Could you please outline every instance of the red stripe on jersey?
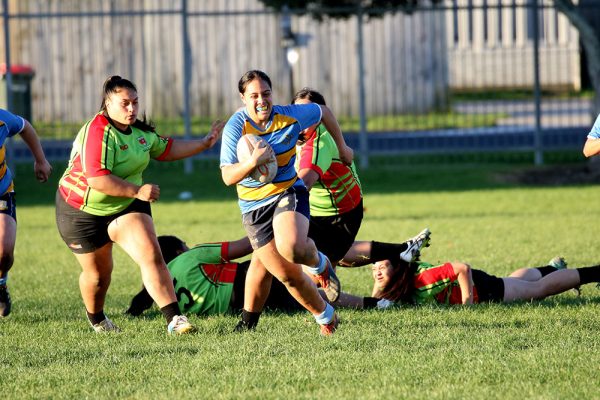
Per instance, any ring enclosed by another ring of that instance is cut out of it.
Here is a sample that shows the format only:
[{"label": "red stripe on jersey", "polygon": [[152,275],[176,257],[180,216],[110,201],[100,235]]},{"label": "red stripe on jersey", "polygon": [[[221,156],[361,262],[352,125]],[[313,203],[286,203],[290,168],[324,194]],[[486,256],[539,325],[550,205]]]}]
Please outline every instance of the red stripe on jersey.
[{"label": "red stripe on jersey", "polygon": [[92,120],[87,129],[87,132],[84,139],[84,147],[83,151],[85,155],[83,159],[83,167],[87,177],[94,177],[107,175],[112,172],[106,168],[106,141],[108,132],[111,128],[107,118],[100,114]]},{"label": "red stripe on jersey", "polygon": [[226,263],[224,264],[206,264],[200,265],[205,275],[211,282],[215,284],[222,283],[233,283],[236,275],[238,263]]},{"label": "red stripe on jersey", "polygon": [[167,138],[167,145],[164,152],[158,157],[155,159],[158,161],[164,161],[165,159],[169,154],[173,143],[173,139],[171,138]]}]

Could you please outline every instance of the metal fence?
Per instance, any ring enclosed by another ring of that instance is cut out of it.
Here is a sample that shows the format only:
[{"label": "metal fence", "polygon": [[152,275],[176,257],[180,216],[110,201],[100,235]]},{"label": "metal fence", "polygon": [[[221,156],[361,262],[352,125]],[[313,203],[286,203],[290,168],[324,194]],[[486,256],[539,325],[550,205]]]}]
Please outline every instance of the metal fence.
[{"label": "metal fence", "polygon": [[[364,168],[373,156],[514,151],[535,154],[535,161],[542,164],[544,151],[581,148],[593,119],[592,100],[583,95],[585,77],[577,32],[552,6],[551,0],[445,0],[441,5],[426,5],[411,13],[381,10],[381,18],[366,18],[358,8],[349,19],[326,18],[320,23],[298,9],[276,14],[256,0],[89,0],[84,2],[73,0],[3,0],[0,52],[8,65],[30,65],[36,72],[30,84],[32,120],[52,158],[66,158],[70,142],[81,124],[98,110],[101,84],[109,74],[125,75],[138,84],[142,106],[159,127],[161,133],[187,136],[204,133],[211,119],[230,115],[241,105],[236,88],[239,77],[248,69],[263,69],[273,78],[275,99],[286,104],[295,90],[308,85],[321,91],[344,128],[348,142],[356,148]],[[5,103],[15,107],[14,79],[9,70],[3,77]],[[28,154],[15,143],[15,155]]]}]

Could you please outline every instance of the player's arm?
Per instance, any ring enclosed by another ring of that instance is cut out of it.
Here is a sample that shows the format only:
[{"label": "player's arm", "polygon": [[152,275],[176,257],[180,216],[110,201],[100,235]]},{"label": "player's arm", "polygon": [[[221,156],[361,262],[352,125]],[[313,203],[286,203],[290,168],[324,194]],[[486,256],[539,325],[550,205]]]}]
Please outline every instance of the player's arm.
[{"label": "player's arm", "polygon": [[160,193],[159,185],[149,184],[137,185],[127,181],[113,174],[108,174],[94,177],[88,177],[87,179],[89,186],[98,191],[111,196],[119,197],[136,198],[140,200],[152,202],[158,200]]},{"label": "player's arm", "polygon": [[242,257],[249,255],[253,250],[251,246],[250,241],[248,237],[244,237],[244,238],[234,241],[229,242],[228,251],[228,255],[230,260],[236,259]]},{"label": "player's arm", "polygon": [[452,263],[452,267],[454,272],[457,276],[457,281],[461,290],[462,304],[473,304],[473,283],[471,273],[471,269],[469,265],[462,263]]},{"label": "player's arm", "polygon": [[259,165],[264,164],[269,161],[272,156],[272,150],[270,146],[261,146],[261,142],[253,143],[254,149],[250,157],[246,161],[232,164],[223,165],[221,168],[223,182],[228,186],[234,184],[236,184],[242,180],[255,168]]},{"label": "player's arm", "polygon": [[346,164],[349,165],[353,162],[353,151],[350,147],[346,145],[341,129],[336,119],[330,109],[326,106],[321,105],[322,114],[321,119],[322,123],[323,123],[335,142],[338,149],[341,161]]},{"label": "player's arm", "polygon": [[309,168],[304,168],[298,171],[298,176],[303,180],[306,187],[306,188],[310,191],[312,187],[319,178],[319,176],[317,172]]},{"label": "player's arm", "polygon": [[169,151],[167,155],[161,160],[172,161],[182,159],[195,155],[213,147],[220,138],[225,122],[220,121],[216,121],[212,123],[211,131],[206,136],[200,139],[182,140],[184,139],[174,139]]},{"label": "player's arm", "polygon": [[587,157],[589,157],[597,155],[600,153],[600,139],[596,138],[592,138],[588,137],[584,145],[583,150],[583,154]]},{"label": "player's arm", "polygon": [[26,120],[24,120],[24,126],[19,134],[30,150],[34,157],[34,172],[38,181],[42,182],[46,182],[52,171],[52,167],[49,163],[46,158],[38,136],[32,125]]}]

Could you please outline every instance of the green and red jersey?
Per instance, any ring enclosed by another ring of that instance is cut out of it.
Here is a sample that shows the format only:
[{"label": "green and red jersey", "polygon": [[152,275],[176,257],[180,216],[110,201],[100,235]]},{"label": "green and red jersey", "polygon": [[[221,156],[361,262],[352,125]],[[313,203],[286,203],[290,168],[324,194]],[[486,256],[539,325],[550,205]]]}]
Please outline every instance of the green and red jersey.
[{"label": "green and red jersey", "polygon": [[319,125],[303,145],[299,146],[298,153],[297,170],[310,169],[318,174],[319,178],[310,191],[310,210],[311,216],[333,216],[346,213],[352,210],[361,203],[362,195],[361,185],[353,162],[350,168],[340,160],[339,152],[335,142],[324,126]]},{"label": "green and red jersey", "polygon": [[[451,264],[447,263],[435,266],[425,262],[419,262],[414,277],[414,289],[412,301],[418,305],[430,303],[451,304],[462,304],[462,296],[457,276]],[[479,300],[476,287],[473,287],[473,302],[478,304]]]},{"label": "green and red jersey", "polygon": [[235,277],[237,273],[238,264],[229,262],[229,242],[201,244],[183,253],[174,259],[167,265],[172,277],[180,309],[185,313],[193,313],[199,315],[207,315],[224,314],[229,310],[233,289]]},{"label": "green and red jersey", "polygon": [[161,160],[168,155],[172,142],[171,138],[164,138],[153,132],[144,131],[131,126],[128,132],[123,132],[113,126],[105,116],[100,113],[82,127],[74,141],[68,166],[59,183],[59,192],[68,204],[89,214],[101,216],[112,215],[121,211],[128,207],[134,199],[107,195],[90,187],[88,183],[89,178],[112,174],[138,186],[143,183],[142,173],[147,167],[151,158]]}]

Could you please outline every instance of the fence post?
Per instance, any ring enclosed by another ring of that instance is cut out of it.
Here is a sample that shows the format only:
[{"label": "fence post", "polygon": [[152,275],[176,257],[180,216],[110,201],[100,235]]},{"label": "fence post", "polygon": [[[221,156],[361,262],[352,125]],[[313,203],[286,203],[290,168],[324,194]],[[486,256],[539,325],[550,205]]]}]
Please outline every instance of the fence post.
[{"label": "fence post", "polygon": [[[182,50],[184,62],[183,63],[183,106],[184,134],[184,138],[187,139],[191,138],[190,101],[190,96],[189,89],[191,82],[191,48],[189,40],[188,25],[187,0],[181,0],[182,35]],[[193,157],[184,158],[184,174],[190,174],[193,172]]]},{"label": "fence post", "polygon": [[366,170],[369,166],[369,154],[367,134],[366,114],[365,99],[364,64],[363,15],[362,6],[359,5],[357,12],[357,43],[358,67],[359,101],[359,112],[360,124],[359,141],[360,167]]},{"label": "fence post", "polygon": [[543,155],[542,131],[541,122],[541,100],[540,77],[540,65],[539,48],[540,44],[539,35],[539,7],[538,0],[532,0],[533,10],[533,43],[534,77],[534,88],[535,110],[535,120],[534,143],[535,150],[534,157],[535,165],[544,165]]},{"label": "fence post", "polygon": [[[10,53],[10,36],[9,19],[8,0],[3,0],[3,22],[4,28],[5,50],[5,61],[6,99],[6,106],[9,111],[13,109],[12,94],[12,79]],[[14,154],[13,145],[13,137],[8,138],[8,145],[5,144],[6,152],[6,158],[8,167],[11,171],[13,176],[16,176],[16,172],[15,163],[13,155]]]}]

